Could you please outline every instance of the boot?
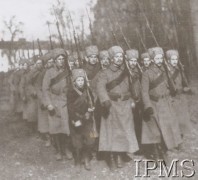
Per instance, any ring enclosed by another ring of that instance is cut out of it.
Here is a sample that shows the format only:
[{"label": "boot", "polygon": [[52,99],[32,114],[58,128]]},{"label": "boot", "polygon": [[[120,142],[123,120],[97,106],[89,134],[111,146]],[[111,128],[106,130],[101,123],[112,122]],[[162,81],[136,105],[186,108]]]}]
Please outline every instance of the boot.
[{"label": "boot", "polygon": [[118,168],[123,168],[124,164],[123,159],[122,161],[122,157],[120,153],[116,154],[116,164]]},{"label": "boot", "polygon": [[116,169],[116,165],[115,158],[113,153],[109,153],[107,154],[108,158],[108,163],[110,170],[115,170]]},{"label": "boot", "polygon": [[88,156],[85,156],[84,161],[84,166],[86,170],[90,171],[91,169],[90,160]]},{"label": "boot", "polygon": [[58,161],[62,160],[62,156],[60,152],[56,154],[56,160]]},{"label": "boot", "polygon": [[162,148],[161,144],[157,144],[159,154],[160,158],[161,159],[163,159],[167,164],[168,162],[168,157],[166,151],[165,152],[164,148]]},{"label": "boot", "polygon": [[160,150],[158,144],[153,144],[153,149],[152,147],[153,151],[153,154],[152,152],[153,159],[157,161],[159,159],[161,159],[160,152]]},{"label": "boot", "polygon": [[45,144],[45,147],[50,147],[51,145],[51,141],[49,140],[47,140]]},{"label": "boot", "polygon": [[67,160],[72,160],[73,159],[73,155],[69,148],[67,146],[65,149],[65,155]]},{"label": "boot", "polygon": [[59,161],[57,160],[62,160],[62,155],[61,146],[61,142],[60,135],[59,134],[55,134],[54,136],[55,140],[54,138],[57,149],[56,160]]}]

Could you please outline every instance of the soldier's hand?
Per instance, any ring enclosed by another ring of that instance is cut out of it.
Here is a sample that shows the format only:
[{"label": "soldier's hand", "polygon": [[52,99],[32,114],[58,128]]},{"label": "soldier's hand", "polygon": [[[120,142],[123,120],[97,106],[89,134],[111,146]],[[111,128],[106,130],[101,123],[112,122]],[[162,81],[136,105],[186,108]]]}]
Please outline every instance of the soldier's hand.
[{"label": "soldier's hand", "polygon": [[107,118],[109,116],[110,110],[111,105],[112,105],[110,100],[105,101],[102,105],[103,105],[102,111],[102,115],[105,117],[103,118]]},{"label": "soldier's hand", "polygon": [[91,115],[91,113],[90,112],[86,112],[85,114],[85,118],[86,120],[90,119]]},{"label": "soldier's hand", "polygon": [[79,127],[83,125],[82,124],[81,120],[76,120],[78,121],[72,121],[72,123],[75,127]]},{"label": "soldier's hand", "polygon": [[132,102],[131,105],[132,108],[134,109],[136,105],[135,106],[135,102]]},{"label": "soldier's hand", "polygon": [[50,105],[47,106],[47,109],[50,111],[54,110],[54,106],[50,104]]},{"label": "soldier's hand", "polygon": [[154,111],[152,107],[147,107],[149,108],[145,109],[144,114],[145,117],[147,117],[155,113],[154,112]]},{"label": "soldier's hand", "polygon": [[93,108],[88,108],[88,112],[93,112],[95,109],[95,107],[91,107]]},{"label": "soldier's hand", "polygon": [[108,101],[103,102],[103,106],[107,109],[109,110],[111,106],[112,105],[110,100],[106,100]]},{"label": "soldier's hand", "polygon": [[194,94],[191,88],[187,87],[184,87],[183,90],[183,92],[189,95],[193,95]]}]

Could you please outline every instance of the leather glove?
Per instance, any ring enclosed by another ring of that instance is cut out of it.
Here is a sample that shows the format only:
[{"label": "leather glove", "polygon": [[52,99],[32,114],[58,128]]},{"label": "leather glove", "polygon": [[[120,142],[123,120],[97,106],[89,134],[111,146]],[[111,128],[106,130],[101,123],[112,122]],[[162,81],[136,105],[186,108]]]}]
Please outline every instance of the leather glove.
[{"label": "leather glove", "polygon": [[110,100],[106,100],[108,101],[103,102],[103,106],[107,109],[109,110],[111,106],[112,105]]},{"label": "leather glove", "polygon": [[41,110],[46,110],[46,108],[42,103],[40,106]]},{"label": "leather glove", "polygon": [[151,115],[154,114],[153,108],[151,107],[147,107],[149,108],[145,109],[144,113],[144,117],[148,117],[147,118]]},{"label": "leather glove", "polygon": [[105,119],[106,118],[109,116],[109,113],[111,105],[111,101],[109,100],[106,101],[102,103],[104,104],[102,104],[103,106],[103,110],[102,108],[103,113],[102,113]]}]

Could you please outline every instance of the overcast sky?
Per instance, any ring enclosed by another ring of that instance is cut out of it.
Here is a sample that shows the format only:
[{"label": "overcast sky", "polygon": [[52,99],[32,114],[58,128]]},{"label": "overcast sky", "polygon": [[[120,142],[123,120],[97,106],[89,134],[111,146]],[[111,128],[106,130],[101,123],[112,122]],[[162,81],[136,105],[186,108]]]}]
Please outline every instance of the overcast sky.
[{"label": "overcast sky", "polygon": [[[48,20],[52,20],[52,17],[49,16],[49,10],[53,3],[54,5],[56,1],[57,0],[0,0],[0,39],[2,38],[3,34],[2,35],[2,30],[4,30],[3,21],[3,20],[8,19],[12,16],[14,15],[16,16],[18,21],[22,21],[24,24],[23,31],[24,29],[24,37],[29,40],[35,39],[38,38],[43,39],[47,39],[48,33],[47,35],[48,31],[46,24],[47,19]],[[78,15],[81,11],[85,11],[85,8],[87,4],[90,0],[64,0],[68,7],[71,11],[75,11]],[[9,37],[5,34],[3,38],[6,40]]]}]

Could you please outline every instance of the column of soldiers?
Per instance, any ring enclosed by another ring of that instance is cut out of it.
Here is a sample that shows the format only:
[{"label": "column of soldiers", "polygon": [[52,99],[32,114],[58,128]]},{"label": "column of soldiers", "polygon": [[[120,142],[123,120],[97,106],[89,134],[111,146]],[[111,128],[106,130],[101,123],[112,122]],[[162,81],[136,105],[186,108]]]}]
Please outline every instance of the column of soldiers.
[{"label": "column of soldiers", "polygon": [[[190,117],[185,93],[189,93],[190,89],[182,84],[182,75],[181,71],[178,67],[179,59],[179,54],[177,50],[169,50],[165,53],[161,47],[150,48],[147,52],[141,54],[135,49],[131,49],[124,51],[120,46],[113,46],[107,50],[103,50],[99,52],[97,46],[87,46],[84,53],[72,53],[68,54],[64,49],[55,49],[42,56],[37,56],[29,60],[19,60],[19,68],[11,73],[9,81],[11,93],[10,100],[14,112],[19,115],[26,121],[31,132],[39,132],[45,142],[45,146],[53,146],[56,151],[56,160],[61,160],[65,157],[69,160],[74,158],[76,167],[80,168],[83,163],[86,170],[91,170],[90,160],[96,155],[101,154],[111,169],[119,168],[123,167],[125,162],[131,158],[133,153],[137,153],[144,154],[146,158],[158,160],[159,158],[166,159],[167,151],[174,151],[181,148],[182,141],[182,137],[188,133],[190,129]],[[170,77],[173,82],[176,90],[172,96],[170,81]],[[164,63],[167,62],[168,70]],[[81,58],[77,55],[80,54]]]}]

